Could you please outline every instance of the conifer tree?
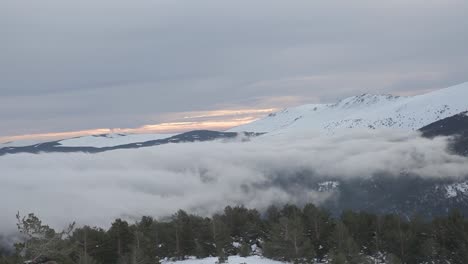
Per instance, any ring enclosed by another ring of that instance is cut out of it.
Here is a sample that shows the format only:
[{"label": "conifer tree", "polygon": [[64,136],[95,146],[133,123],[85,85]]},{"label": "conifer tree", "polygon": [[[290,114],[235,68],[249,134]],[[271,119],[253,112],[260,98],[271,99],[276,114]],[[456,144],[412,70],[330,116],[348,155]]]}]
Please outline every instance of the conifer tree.
[{"label": "conifer tree", "polygon": [[114,257],[114,263],[119,261],[124,263],[126,262],[125,258],[129,255],[134,241],[134,233],[130,228],[129,223],[121,219],[116,219],[112,224],[108,232],[109,237],[113,242],[111,246],[115,254]]},{"label": "conifer tree", "polygon": [[331,237],[332,241],[331,242],[334,246],[332,251],[334,256],[339,260],[336,261],[340,262],[343,257],[343,255],[347,262],[353,262],[359,259],[359,249],[358,245],[350,234],[346,225],[342,221],[338,220],[336,223],[335,229]]},{"label": "conifer tree", "polygon": [[333,230],[333,221],[330,217],[329,213],[317,207],[312,204],[308,204],[303,208],[304,218],[304,225],[308,236],[312,244],[317,255],[316,257],[320,260],[324,258],[330,249],[328,238]]},{"label": "conifer tree", "polygon": [[299,263],[310,261],[315,255],[314,250],[306,233],[304,226],[301,209],[288,205],[283,208],[282,213],[283,216],[279,219],[278,223],[272,224],[269,239],[265,244],[265,253],[266,255],[279,260],[292,261]]},{"label": "conifer tree", "polygon": [[224,263],[226,259],[227,261],[226,254],[226,248],[230,248],[232,244],[232,240],[229,233],[229,230],[226,224],[222,221],[222,217],[219,215],[214,215],[212,221],[212,231],[213,239],[215,246],[216,253],[219,259],[219,263]]},{"label": "conifer tree", "polygon": [[68,226],[65,230],[58,232],[46,225],[44,225],[40,219],[32,213],[22,218],[19,213],[16,215],[17,221],[17,226],[18,230],[24,237],[24,242],[15,245],[18,252],[23,255],[28,259],[34,259],[46,257],[64,263],[72,263],[72,257],[77,253],[75,245],[63,240],[70,237],[74,229],[75,224],[73,223]]}]

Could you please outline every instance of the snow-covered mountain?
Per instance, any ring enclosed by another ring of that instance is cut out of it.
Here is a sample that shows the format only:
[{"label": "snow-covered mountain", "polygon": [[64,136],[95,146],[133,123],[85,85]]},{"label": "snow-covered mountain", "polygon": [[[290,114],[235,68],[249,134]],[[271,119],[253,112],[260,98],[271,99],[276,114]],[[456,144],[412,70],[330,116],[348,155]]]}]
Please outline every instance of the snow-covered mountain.
[{"label": "snow-covered mountain", "polygon": [[303,131],[316,130],[330,135],[340,129],[351,128],[368,128],[372,129],[387,128],[394,128],[408,130],[416,130],[431,123],[468,110],[468,82],[422,95],[407,97],[388,95],[378,95],[364,94],[347,98],[333,104],[309,104],[283,110],[277,113],[273,113],[262,119],[252,123],[234,128],[228,131],[236,131],[265,132],[273,134],[293,133]]},{"label": "snow-covered mountain", "polygon": [[[395,173],[385,173],[385,169],[372,173],[367,177],[343,177],[343,170],[334,170],[337,159],[333,159],[331,163],[325,163],[333,169],[327,170],[324,177],[319,170],[302,168],[309,160],[303,156],[290,152],[276,160],[275,153],[268,151],[268,155],[258,160],[266,160],[273,158],[277,161],[285,160],[285,165],[292,161],[298,169],[282,169],[281,164],[273,167],[270,162],[245,167],[260,167],[259,174],[267,177],[259,184],[242,182],[243,190],[274,187],[279,188],[299,202],[302,196],[311,193],[327,198],[322,205],[338,216],[343,210],[369,211],[383,214],[394,213],[410,216],[417,213],[428,218],[445,214],[450,208],[457,208],[468,216],[468,172],[465,166],[455,169],[447,169],[447,175],[442,171],[439,178],[411,173],[404,168]],[[348,98],[334,105],[322,105],[324,116],[328,113],[343,114],[347,112],[375,117],[385,109],[387,114],[393,114],[389,109],[400,109],[402,126],[387,126],[411,130],[419,129],[423,137],[453,136],[453,149],[455,153],[468,156],[468,118],[467,113],[468,97],[464,97],[468,92],[468,84],[449,88],[424,95],[412,97],[374,96],[372,101],[370,95]],[[276,142],[281,142],[280,137],[266,137],[256,133],[247,133],[204,131],[193,131],[166,138],[162,135],[132,135],[116,134],[85,137],[41,143],[20,147],[0,147],[0,160],[17,153],[70,153],[83,152],[98,155],[111,155],[102,152],[126,149],[138,149],[146,147],[156,148],[160,145],[218,140],[236,142],[227,146],[224,152],[236,151],[238,142],[254,137],[252,143],[266,139],[259,146],[270,146]],[[308,117],[304,117],[283,128],[271,132],[300,132],[314,126],[319,127],[313,120],[321,116],[313,113]],[[294,111],[287,110],[262,120],[266,125],[269,120],[287,116]],[[254,160],[255,152],[247,159],[241,159],[237,163],[238,156],[233,156],[235,166],[241,167],[248,160]],[[201,163],[199,172],[201,180],[210,166]],[[185,168],[188,159],[179,159],[177,155],[176,167]],[[315,153],[325,156],[327,149],[321,148],[320,152],[307,152],[315,160]],[[348,153],[351,161],[360,160],[351,157],[361,150],[353,147],[353,151]],[[124,151],[118,151],[112,159],[112,165],[116,156],[127,157]],[[416,151],[415,156],[424,160],[424,153]],[[432,119],[441,119],[424,126],[420,125]],[[458,178],[449,177],[452,171],[457,171]],[[216,158],[209,158],[207,164],[216,163]],[[210,148],[205,148],[201,153],[211,153]],[[455,157],[458,162],[463,162],[464,157]],[[298,112],[308,106],[292,109]],[[453,159],[447,159],[454,166],[462,163],[453,163]],[[64,167],[54,163],[51,168]],[[74,155],[63,158],[73,160]],[[130,167],[138,171],[140,167]],[[246,173],[249,177],[256,174]],[[455,114],[445,118],[451,112]],[[307,120],[311,123],[300,123]],[[388,159],[393,159],[391,154]],[[409,155],[413,155],[411,149]],[[284,133],[288,136],[293,134]]]},{"label": "snow-covered mountain", "polygon": [[177,143],[197,142],[217,140],[224,140],[237,138],[243,141],[261,134],[253,133],[223,132],[203,130],[197,130],[175,135],[167,135],[155,134],[139,135],[111,134],[92,136],[88,136],[69,139],[56,141],[38,143],[31,145],[4,146],[0,145],[0,156],[8,154],[25,153],[61,152],[63,153],[74,152],[97,153],[114,150],[123,149],[133,149]]},{"label": "snow-covered mountain", "polygon": [[95,135],[79,137],[69,139],[65,139],[57,142],[62,146],[67,147],[97,147],[95,148],[111,147],[133,143],[164,139],[172,137],[175,134],[130,134],[115,133],[111,134]]},{"label": "snow-covered mountain", "polygon": [[107,147],[112,147],[120,145],[157,140],[168,138],[173,136],[177,134],[142,134],[120,133],[112,133],[108,134],[104,134],[84,136],[70,138],[66,138],[59,140],[50,140],[45,139],[39,140],[22,140],[14,141],[10,142],[0,143],[0,148],[9,147],[22,147],[35,145],[53,141],[58,143],[58,145],[65,147],[94,147],[98,148]]},{"label": "snow-covered mountain", "polygon": [[314,130],[326,134],[333,134],[341,129],[356,128],[367,128],[371,129],[390,128],[409,130],[416,130],[436,122],[468,110],[468,82],[418,96],[406,97],[387,95],[377,95],[365,94],[344,99],[334,104],[309,104],[283,110],[252,123],[230,129],[226,132],[219,132],[193,131],[179,135],[159,134],[111,134],[87,136],[48,142],[40,141],[20,141],[0,144],[0,155],[25,152],[29,153],[52,152],[73,152],[77,151],[93,153],[124,148],[136,148],[171,143],[201,141],[233,137],[238,135],[237,132],[249,132],[248,135],[255,136],[259,133],[278,134],[289,136]]}]

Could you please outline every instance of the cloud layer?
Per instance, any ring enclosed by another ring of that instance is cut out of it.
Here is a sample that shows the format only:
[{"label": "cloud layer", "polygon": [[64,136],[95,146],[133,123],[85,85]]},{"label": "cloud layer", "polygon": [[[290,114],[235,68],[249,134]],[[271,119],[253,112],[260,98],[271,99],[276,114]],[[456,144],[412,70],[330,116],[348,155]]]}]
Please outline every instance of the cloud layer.
[{"label": "cloud layer", "polygon": [[240,204],[261,209],[273,203],[296,203],[311,202],[320,203],[329,198],[327,194],[315,192],[304,183],[318,178],[322,180],[339,178],[352,179],[359,177],[368,177],[383,173],[397,177],[403,172],[434,178],[445,177],[464,177],[468,175],[468,160],[464,158],[446,153],[447,139],[439,138],[432,140],[422,138],[416,133],[410,135],[393,131],[369,132],[355,132],[326,137],[308,133],[294,139],[277,137],[261,137],[249,142],[216,142],[173,144],[135,150],[114,151],[97,154],[43,154],[37,155],[19,154],[0,157],[2,172],[0,176],[0,231],[14,231],[14,216],[18,210],[24,214],[31,212],[38,214],[46,222],[59,227],[74,220],[81,224],[105,226],[116,217],[134,218],[144,215],[159,217],[168,216],[179,208],[201,214],[207,214],[217,211],[230,204]]}]

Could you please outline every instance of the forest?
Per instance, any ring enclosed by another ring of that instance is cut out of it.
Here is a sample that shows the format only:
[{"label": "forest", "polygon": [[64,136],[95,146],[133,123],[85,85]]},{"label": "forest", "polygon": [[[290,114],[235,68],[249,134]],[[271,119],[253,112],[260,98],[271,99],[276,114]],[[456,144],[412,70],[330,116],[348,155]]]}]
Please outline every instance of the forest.
[{"label": "forest", "polygon": [[57,231],[45,224],[34,214],[23,216],[17,215],[18,230],[21,235],[21,241],[15,244],[13,250],[1,250],[0,264],[14,264],[46,256],[60,264],[157,264],[164,260],[182,260],[190,257],[203,258],[210,256],[217,256],[219,264],[225,262],[228,256],[237,255],[244,256],[259,255],[276,260],[293,263],[373,263],[377,260],[386,263],[468,263],[468,220],[464,218],[460,212],[453,210],[445,216],[428,220],[417,215],[409,217],[396,214],[380,215],[363,212],[344,211],[339,217],[333,217],[327,210],[308,204],[303,207],[287,205],[281,207],[271,206],[264,212],[239,206],[228,206],[221,212],[210,217],[203,217],[180,210],[167,219],[156,219],[146,216],[134,222],[116,218],[107,230],[99,227],[82,226],[78,228],[73,222],[66,230]]}]

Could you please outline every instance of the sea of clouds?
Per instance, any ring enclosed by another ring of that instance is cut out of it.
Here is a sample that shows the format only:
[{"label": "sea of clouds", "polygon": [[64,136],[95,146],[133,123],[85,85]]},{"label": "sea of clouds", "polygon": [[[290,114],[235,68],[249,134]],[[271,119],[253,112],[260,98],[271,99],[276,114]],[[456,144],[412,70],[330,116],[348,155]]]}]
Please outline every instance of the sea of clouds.
[{"label": "sea of clouds", "polygon": [[274,203],[292,203],[313,202],[319,204],[329,198],[329,194],[315,191],[300,182],[312,177],[353,179],[361,177],[371,177],[379,173],[399,177],[404,172],[424,177],[435,178],[445,177],[460,178],[468,176],[468,159],[447,152],[447,138],[426,139],[415,133],[392,131],[355,131],[332,136],[323,136],[313,133],[304,133],[293,138],[279,135],[259,137],[249,141],[241,140],[171,144],[131,150],[117,150],[97,154],[73,153],[12,154],[0,157],[0,230],[6,233],[15,230],[15,216],[18,211],[23,215],[32,212],[39,216],[44,222],[59,228],[71,222],[107,227],[113,219],[120,217],[132,220],[144,215],[159,217],[169,216],[179,209],[203,215],[219,211],[227,205],[243,205],[261,210]]}]

